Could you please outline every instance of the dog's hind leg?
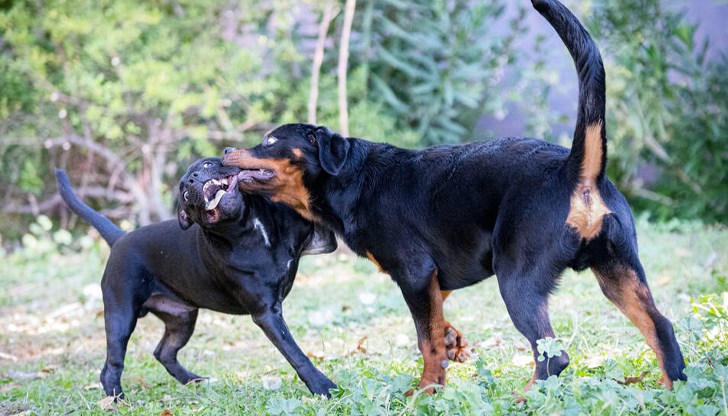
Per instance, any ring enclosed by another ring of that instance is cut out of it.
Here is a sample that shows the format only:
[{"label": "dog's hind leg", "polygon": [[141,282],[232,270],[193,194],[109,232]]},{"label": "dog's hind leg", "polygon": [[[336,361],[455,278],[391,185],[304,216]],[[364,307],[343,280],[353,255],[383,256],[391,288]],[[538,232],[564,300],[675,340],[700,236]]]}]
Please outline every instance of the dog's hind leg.
[{"label": "dog's hind leg", "polygon": [[199,310],[195,309],[190,311],[183,311],[179,313],[173,314],[158,310],[150,310],[165,323],[165,332],[154,352],[154,356],[165,368],[173,377],[183,384],[187,384],[193,381],[201,380],[204,378],[190,372],[181,365],[177,358],[178,351],[186,345],[193,333]]},{"label": "dog's hind leg", "polygon": [[535,362],[535,369],[532,377],[525,387],[526,392],[536,380],[543,380],[552,375],[558,375],[569,365],[569,355],[561,349],[560,355],[549,357],[544,353],[543,355],[538,352],[537,345],[538,340],[548,337],[554,338],[555,334],[551,325],[548,310],[548,298],[549,292],[555,284],[558,275],[544,276],[545,271],[520,272],[501,258],[497,263],[496,272],[500,291],[510,316],[515,326],[529,341]]},{"label": "dog's hind leg", "polygon": [[647,343],[655,353],[663,375],[661,382],[668,388],[672,388],[673,380],[687,380],[683,371],[685,367],[684,359],[676,340],[671,322],[658,311],[646,282],[644,273],[639,261],[633,260],[632,264],[621,259],[613,258],[592,267],[601,288],[606,297],[616,305],[644,335]]},{"label": "dog's hind leg", "polygon": [[135,303],[133,298],[126,296],[114,296],[114,292],[102,286],[104,301],[104,314],[107,350],[106,360],[100,376],[100,380],[107,395],[119,398],[124,398],[120,381],[124,366],[124,361],[128,343],[131,334],[135,328],[141,307]]}]

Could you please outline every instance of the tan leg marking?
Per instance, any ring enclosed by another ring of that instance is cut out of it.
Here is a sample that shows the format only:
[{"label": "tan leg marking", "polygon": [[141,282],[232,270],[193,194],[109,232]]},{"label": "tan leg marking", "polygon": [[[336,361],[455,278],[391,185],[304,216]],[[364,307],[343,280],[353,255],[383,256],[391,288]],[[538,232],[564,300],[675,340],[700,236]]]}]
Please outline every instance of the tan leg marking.
[{"label": "tan leg marking", "polygon": [[[423,372],[418,385],[420,389],[427,387],[425,392],[429,394],[434,393],[434,389],[433,384],[438,384],[444,386],[446,383],[446,367],[448,362],[444,346],[444,321],[442,305],[443,303],[442,293],[440,290],[436,270],[432,275],[429,291],[430,307],[430,314],[427,331],[429,332],[429,340],[424,337],[418,340],[418,346],[423,356],[424,365]],[[409,391],[405,394],[412,395],[413,391]]]},{"label": "tan leg marking", "polygon": [[372,253],[367,251],[366,253],[366,257],[373,263],[375,264],[379,271],[379,272],[386,273],[379,262],[378,262],[372,254]]},{"label": "tan leg marking", "polygon": [[657,313],[652,296],[647,286],[641,283],[636,273],[627,267],[615,266],[610,270],[613,274],[604,273],[593,269],[602,290],[605,294],[630,321],[638,328],[645,338],[648,345],[655,353],[663,375],[661,381],[668,389],[672,389],[672,381],[667,375],[665,369],[664,354],[658,341],[656,328],[652,317]]}]

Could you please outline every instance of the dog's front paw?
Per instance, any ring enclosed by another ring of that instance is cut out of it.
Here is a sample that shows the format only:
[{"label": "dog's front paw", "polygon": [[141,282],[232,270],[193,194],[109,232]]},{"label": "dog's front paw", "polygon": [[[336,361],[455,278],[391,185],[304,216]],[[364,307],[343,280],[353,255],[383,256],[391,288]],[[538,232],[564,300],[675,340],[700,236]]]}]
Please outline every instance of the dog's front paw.
[{"label": "dog's front paw", "polygon": [[331,396],[331,390],[335,390],[339,387],[329,379],[324,377],[324,380],[319,381],[308,386],[310,391],[315,395],[323,395],[328,398],[332,397]]},{"label": "dog's front paw", "polygon": [[445,322],[445,330],[444,339],[447,356],[449,360],[462,363],[468,360],[471,354],[471,349],[465,336],[461,333],[448,322]]}]

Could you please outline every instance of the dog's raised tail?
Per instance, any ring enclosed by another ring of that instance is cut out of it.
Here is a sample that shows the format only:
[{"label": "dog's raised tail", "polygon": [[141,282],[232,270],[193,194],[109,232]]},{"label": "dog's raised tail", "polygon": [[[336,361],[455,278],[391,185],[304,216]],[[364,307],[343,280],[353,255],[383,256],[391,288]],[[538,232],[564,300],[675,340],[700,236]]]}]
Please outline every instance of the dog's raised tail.
[{"label": "dog's raised tail", "polygon": [[577,118],[572,147],[568,162],[569,175],[580,181],[597,182],[603,178],[606,165],[607,153],[605,123],[605,74],[602,60],[598,49],[589,34],[574,15],[562,4],[556,0],[532,0],[533,6],[546,18],[561,38],[574,60],[579,80],[579,94]]},{"label": "dog's raised tail", "polygon": [[106,217],[96,211],[81,201],[73,191],[68,177],[62,169],[55,168],[55,172],[59,193],[69,209],[96,228],[104,240],[111,246],[126,233],[117,226]]}]

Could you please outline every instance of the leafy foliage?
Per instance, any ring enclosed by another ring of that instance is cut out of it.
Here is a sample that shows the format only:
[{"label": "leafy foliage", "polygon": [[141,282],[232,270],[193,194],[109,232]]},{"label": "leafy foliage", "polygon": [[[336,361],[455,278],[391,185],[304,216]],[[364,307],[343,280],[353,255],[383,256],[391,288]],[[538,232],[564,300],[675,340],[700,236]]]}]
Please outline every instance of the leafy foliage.
[{"label": "leafy foliage", "polygon": [[[728,99],[728,57],[707,59],[708,40],[699,45],[695,38],[697,25],[688,23],[682,14],[665,10],[658,0],[626,1],[598,1],[589,22],[590,31],[597,37],[608,58],[608,102],[607,117],[610,146],[609,176],[618,181],[621,189],[635,197],[636,208],[651,209],[659,220],[677,216],[723,222],[728,221],[728,115],[725,110]],[[655,171],[651,175],[644,172]]]},{"label": "leafy foliage", "polygon": [[492,24],[502,16],[504,5],[501,1],[476,4],[466,1],[432,1],[402,2],[398,0],[385,0],[374,9],[372,1],[366,5],[362,41],[355,47],[358,64],[367,67],[367,81],[371,88],[371,97],[384,103],[387,109],[396,115],[400,126],[415,130],[418,138],[418,145],[423,146],[443,143],[459,143],[470,139],[472,127],[483,111],[484,103],[489,102],[488,112],[499,110],[504,100],[488,89],[500,82],[504,67],[511,63],[514,53],[511,47],[513,39],[521,30],[517,23],[512,26],[513,31],[507,36],[498,36],[490,31]]},{"label": "leafy foliage", "polygon": [[[220,146],[214,140],[244,140],[247,133],[265,130],[281,111],[279,106],[296,80],[288,75],[290,67],[299,59],[292,46],[293,30],[291,20],[277,19],[275,28],[266,26],[272,16],[286,16],[287,2],[250,1],[240,4],[213,2],[140,3],[131,1],[15,2],[0,12],[0,36],[7,53],[0,62],[7,70],[0,78],[0,84],[9,87],[0,91],[0,103],[9,137],[0,147],[0,168],[8,173],[9,182],[2,181],[2,193],[22,192],[38,198],[49,192],[49,182],[42,180],[54,165],[70,168],[74,177],[87,170],[83,185],[94,190],[91,196],[102,196],[126,204],[134,203],[141,224],[170,216],[171,191],[165,184],[174,183],[194,156],[218,154]],[[25,207],[16,203],[12,212],[29,212]],[[272,70],[265,65],[269,58],[278,62]]]}]

